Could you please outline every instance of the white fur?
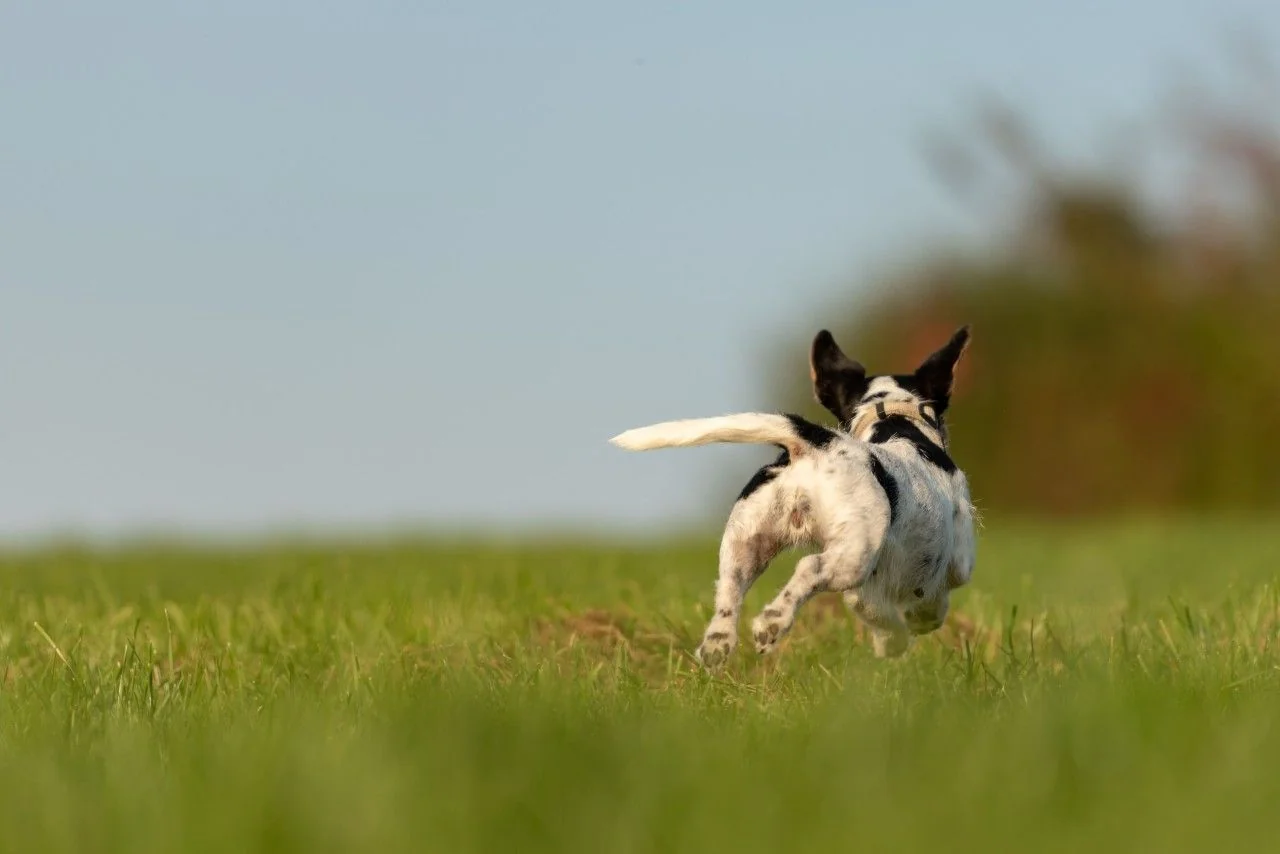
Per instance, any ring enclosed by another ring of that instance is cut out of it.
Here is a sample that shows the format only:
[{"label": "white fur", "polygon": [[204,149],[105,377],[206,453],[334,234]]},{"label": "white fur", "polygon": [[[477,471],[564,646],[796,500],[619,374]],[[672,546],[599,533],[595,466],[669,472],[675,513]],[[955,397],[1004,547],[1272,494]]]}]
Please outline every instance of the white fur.
[{"label": "white fur", "polygon": [[[858,437],[838,430],[830,443],[820,448],[803,442],[786,416],[756,413],[669,422],[627,431],[611,441],[632,451],[720,442],[774,444],[788,449],[791,459],[784,465],[771,467],[774,477],[732,507],[721,544],[714,613],[697,653],[709,669],[724,663],[736,644],[738,620],[745,595],[775,556],[787,547],[815,546],[820,550],[801,559],[789,581],[751,625],[757,652],[769,653],[793,625],[798,609],[814,594],[825,591],[840,592],[854,613],[871,629],[875,653],[880,657],[902,655],[914,636],[940,628],[948,610],[950,591],[969,582],[974,564],[973,512],[966,476],[958,469],[949,473],[926,460],[911,441],[900,438],[874,444],[869,442],[877,420],[865,417],[874,400],[860,405],[850,423],[860,425]],[[886,377],[876,377],[864,397],[908,403],[920,401]],[[873,473],[873,454],[893,480],[897,493],[892,523],[890,498]],[[945,449],[945,431],[920,420],[915,425],[932,442]]]},{"label": "white fur", "polygon": [[611,443],[624,449],[636,451],[670,447],[683,447],[719,443],[769,444],[785,445],[794,442],[795,436],[792,426],[785,417],[775,414],[748,413],[743,414],[697,419],[676,420],[628,430],[610,439]]}]

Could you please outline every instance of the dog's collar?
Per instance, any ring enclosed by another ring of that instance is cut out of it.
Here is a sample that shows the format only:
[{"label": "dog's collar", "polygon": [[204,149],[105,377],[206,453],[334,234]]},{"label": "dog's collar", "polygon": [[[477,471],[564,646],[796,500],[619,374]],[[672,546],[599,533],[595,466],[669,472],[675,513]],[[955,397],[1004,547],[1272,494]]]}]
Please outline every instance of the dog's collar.
[{"label": "dog's collar", "polygon": [[924,425],[934,434],[941,444],[944,440],[940,423],[933,405],[927,402],[887,401],[881,400],[875,403],[873,407],[865,407],[852,421],[849,428],[849,434],[858,439],[869,427],[892,416],[900,416]]}]

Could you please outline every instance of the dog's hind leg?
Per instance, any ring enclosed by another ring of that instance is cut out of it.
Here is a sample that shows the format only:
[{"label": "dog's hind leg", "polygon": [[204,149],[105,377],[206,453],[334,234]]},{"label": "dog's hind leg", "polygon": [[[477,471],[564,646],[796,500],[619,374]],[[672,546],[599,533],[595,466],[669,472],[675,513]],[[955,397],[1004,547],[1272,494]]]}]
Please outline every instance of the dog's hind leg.
[{"label": "dog's hind leg", "polygon": [[748,532],[749,528],[731,517],[722,540],[719,557],[719,572],[716,586],[715,613],[696,652],[698,660],[709,670],[715,670],[726,662],[737,643],[737,626],[744,598],[753,583],[763,574],[769,563],[781,550],[784,541],[768,530]]},{"label": "dog's hind leg", "polygon": [[816,593],[828,591],[845,592],[861,585],[873,570],[879,558],[887,524],[863,531],[849,540],[829,544],[821,554],[807,556],[799,561],[791,578],[778,595],[753,621],[752,633],[757,653],[764,654],[771,652],[792,627],[799,609]]}]

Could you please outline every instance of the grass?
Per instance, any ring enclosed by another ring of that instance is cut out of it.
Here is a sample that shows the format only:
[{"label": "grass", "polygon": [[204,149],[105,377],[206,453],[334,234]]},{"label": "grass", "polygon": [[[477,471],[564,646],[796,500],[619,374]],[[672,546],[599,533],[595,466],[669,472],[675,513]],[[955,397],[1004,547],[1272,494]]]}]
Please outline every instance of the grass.
[{"label": "grass", "polygon": [[[566,852],[869,850],[1199,851],[1231,846],[1274,849],[1280,788],[1279,526],[1273,521],[1202,521],[1054,527],[988,523],[974,584],[958,596],[950,624],[897,662],[876,661],[838,602],[813,601],[778,655],[761,661],[743,645],[725,674],[709,678],[689,658],[708,616],[715,546],[710,540],[648,548],[566,543],[518,546],[450,544],[280,545],[214,550],[135,546],[115,551],[49,550],[0,556],[0,847],[5,851]],[[749,597],[749,614],[761,608],[795,561],[781,560]]]}]

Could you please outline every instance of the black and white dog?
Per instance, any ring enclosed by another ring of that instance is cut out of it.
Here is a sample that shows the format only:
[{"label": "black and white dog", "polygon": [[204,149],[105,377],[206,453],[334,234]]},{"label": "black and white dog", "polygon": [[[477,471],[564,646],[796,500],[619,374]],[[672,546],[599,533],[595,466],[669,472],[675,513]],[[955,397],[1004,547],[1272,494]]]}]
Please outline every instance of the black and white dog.
[{"label": "black and white dog", "polygon": [[725,662],[736,644],[738,621],[745,594],[775,556],[788,546],[817,546],[820,551],[800,559],[789,582],[752,623],[756,652],[769,653],[792,626],[799,608],[817,592],[839,592],[856,615],[869,627],[877,657],[897,657],[909,648],[913,636],[939,629],[948,611],[950,591],[969,582],[975,561],[974,513],[966,477],[950,458],[944,417],[950,401],[955,367],[970,339],[967,325],[910,374],[868,376],[862,364],[848,358],[825,329],[814,338],[810,359],[815,398],[838,419],[841,430],[828,429],[795,415],[754,413],[667,422],[628,430],[610,442],[629,451],[720,443],[774,444],[784,449],[776,461],[760,469],[743,490],[730,513],[720,549],[714,614],[696,655],[711,670]]}]

